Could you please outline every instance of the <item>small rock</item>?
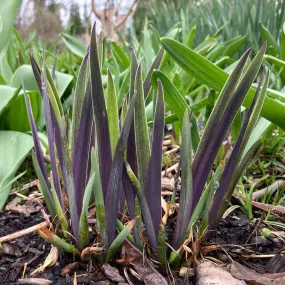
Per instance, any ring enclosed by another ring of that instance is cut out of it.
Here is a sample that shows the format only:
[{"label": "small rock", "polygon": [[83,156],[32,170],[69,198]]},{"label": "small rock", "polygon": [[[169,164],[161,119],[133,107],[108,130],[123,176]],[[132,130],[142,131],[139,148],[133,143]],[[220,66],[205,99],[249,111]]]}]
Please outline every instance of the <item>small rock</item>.
[{"label": "small rock", "polygon": [[19,257],[23,254],[22,253],[19,247],[15,244],[8,243],[4,243],[3,245],[2,243],[2,251],[6,254],[13,256]]},{"label": "small rock", "polygon": [[270,242],[263,236],[253,236],[250,242],[250,244],[258,246],[265,245],[269,244]]},{"label": "small rock", "polygon": [[179,272],[179,276],[182,277],[190,278],[190,277],[194,275],[194,269],[192,268],[185,267],[181,267]]}]

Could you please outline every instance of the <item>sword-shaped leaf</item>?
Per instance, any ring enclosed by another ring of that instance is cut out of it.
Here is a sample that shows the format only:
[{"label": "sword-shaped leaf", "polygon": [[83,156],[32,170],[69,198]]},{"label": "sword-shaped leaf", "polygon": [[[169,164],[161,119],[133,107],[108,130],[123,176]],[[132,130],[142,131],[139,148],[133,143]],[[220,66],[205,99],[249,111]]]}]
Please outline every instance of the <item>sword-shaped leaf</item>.
[{"label": "sword-shaped leaf", "polygon": [[44,160],[44,157],[40,143],[34,118],[32,111],[30,99],[26,92],[23,81],[22,79],[22,86],[24,93],[26,107],[28,115],[32,133],[34,144],[35,151],[38,163],[39,166],[48,190],[49,190],[49,185],[48,176]]},{"label": "sword-shaped leaf", "polygon": [[91,95],[94,114],[95,120],[96,136],[98,147],[98,154],[99,168],[101,177],[102,187],[105,200],[107,196],[108,183],[110,175],[112,163],[112,158],[109,132],[107,112],[106,108],[104,95],[102,83],[101,74],[98,56],[98,51],[96,39],[96,22],[93,26],[91,35],[90,56],[90,65],[91,87]]},{"label": "sword-shaped leaf", "polygon": [[151,153],[148,170],[147,182],[147,186],[145,190],[145,194],[148,204],[152,218],[154,229],[157,236],[160,228],[162,215],[161,204],[161,174],[162,152],[162,146],[164,135],[164,97],[161,82],[158,82],[158,90],[155,114],[153,131],[152,136],[152,144]]},{"label": "sword-shaped leaf", "polygon": [[71,143],[71,152],[74,157],[75,154],[75,148],[77,140],[80,127],[81,117],[84,100],[86,93],[87,84],[89,76],[88,67],[89,52],[87,52],[81,64],[78,75],[77,80],[76,88],[75,89],[73,102],[72,121]]},{"label": "sword-shaped leaf", "polygon": [[181,157],[181,184],[180,201],[178,214],[177,221],[175,229],[173,241],[173,245],[174,249],[178,249],[183,243],[185,234],[188,226],[189,220],[187,222],[186,217],[192,212],[193,202],[192,204],[193,190],[192,167],[192,152],[191,131],[188,111],[186,109],[184,116],[182,131]]},{"label": "sword-shaped leaf", "polygon": [[82,202],[84,194],[85,189],[90,175],[91,161],[91,150],[95,143],[95,129],[93,117],[93,111],[91,93],[91,86],[90,81],[87,86],[86,93],[83,104],[82,109],[78,134],[74,151],[76,151],[72,157],[73,176],[74,180],[75,193],[76,201],[78,209],[80,215],[82,207]]},{"label": "sword-shaped leaf", "polygon": [[108,117],[109,129],[111,146],[112,156],[114,155],[115,149],[118,141],[119,135],[119,124],[118,109],[116,92],[113,80],[112,75],[109,69],[108,70],[108,80],[106,94],[106,104]]},{"label": "sword-shaped leaf", "polygon": [[56,217],[56,211],[54,203],[52,198],[51,191],[46,182],[43,174],[37,159],[36,153],[33,150],[32,152],[32,157],[34,168],[40,183],[40,189],[43,195],[49,212],[53,218]]},{"label": "sword-shaped leaf", "polygon": [[152,64],[148,72],[143,84],[144,96],[145,100],[150,90],[151,86],[151,82],[152,74],[155,69],[158,69],[162,60],[164,52],[164,50],[165,49],[161,48],[155,58],[155,59]]},{"label": "sword-shaped leaf", "polygon": [[88,217],[88,208],[90,201],[91,196],[93,189],[95,177],[95,173],[93,173],[89,180],[84,193],[82,210],[81,212],[79,224],[79,239],[78,243],[80,251],[81,250],[83,249],[88,245],[89,241],[89,229],[87,217]]},{"label": "sword-shaped leaf", "polygon": [[146,184],[148,172],[150,153],[149,137],[148,132],[146,116],[145,111],[145,106],[143,88],[141,67],[139,64],[136,74],[135,85],[135,93],[137,97],[135,108],[134,120],[136,149],[138,164],[138,178],[142,188],[144,192],[147,186]]},{"label": "sword-shaped leaf", "polygon": [[[265,51],[266,45],[264,45],[251,63],[240,82],[239,79],[242,73],[243,69],[251,50],[248,50],[242,57],[226,83],[221,93],[211,114],[194,158],[193,167],[193,180],[194,178],[193,186],[195,190],[193,198],[194,207],[196,206],[200,197],[216,156],[222,143],[227,131],[229,128],[243,100],[255,78],[263,59],[263,55]],[[190,215],[188,218],[190,221]]]},{"label": "sword-shaped leaf", "polygon": [[136,221],[137,221],[138,217],[135,217],[134,219],[127,224],[115,239],[110,246],[108,250],[107,256],[105,262],[109,262],[117,253],[119,249],[119,248],[123,242],[128,236],[132,230],[135,225]]},{"label": "sword-shaped leaf", "polygon": [[138,179],[127,162],[125,162],[125,167],[128,174],[129,178],[133,185],[136,191],[140,206],[147,235],[150,245],[154,251],[155,252],[157,248],[157,238],[154,227],[150,210],[146,199],[145,194]]},{"label": "sword-shaped leaf", "polygon": [[95,174],[94,195],[96,208],[96,220],[97,230],[99,233],[102,239],[103,246],[107,246],[108,244],[107,231],[107,225],[105,209],[104,203],[104,199],[101,181],[101,179],[98,166],[98,162],[96,154],[94,148],[93,148],[91,152],[91,157],[92,173],[96,173]]},{"label": "sword-shaped leaf", "polygon": [[106,201],[105,205],[107,210],[106,213],[107,225],[108,237],[108,241],[109,245],[114,241],[116,233],[116,223],[118,210],[118,206],[120,194],[120,185],[122,177],[122,173],[124,158],[127,148],[128,137],[133,119],[135,103],[136,103],[136,93],[132,99],[130,103],[129,107],[119,139],[116,148],[111,169],[110,170],[110,175],[108,185]]},{"label": "sword-shaped leaf", "polygon": [[[183,121],[185,110],[189,109],[189,112],[192,107],[189,107],[187,103],[184,98],[163,72],[156,70],[153,73],[153,75],[152,82],[155,86],[158,79],[160,80],[164,88],[164,97],[166,102],[169,106],[175,113],[181,122]],[[197,149],[200,141],[200,138],[196,121],[194,116],[192,116],[191,119],[191,133],[194,152]]]},{"label": "sword-shaped leaf", "polygon": [[209,229],[211,230],[215,229],[223,214],[227,206],[233,191],[240,177],[236,175],[242,173],[235,173],[235,170],[242,160],[242,156],[250,136],[257,122],[264,100],[269,80],[269,73],[268,71],[260,96],[259,94],[263,79],[261,78],[253,101],[251,106],[248,112],[244,123],[237,141],[235,145],[225,169],[221,178],[219,187],[215,194],[212,205],[210,211],[210,220]]}]

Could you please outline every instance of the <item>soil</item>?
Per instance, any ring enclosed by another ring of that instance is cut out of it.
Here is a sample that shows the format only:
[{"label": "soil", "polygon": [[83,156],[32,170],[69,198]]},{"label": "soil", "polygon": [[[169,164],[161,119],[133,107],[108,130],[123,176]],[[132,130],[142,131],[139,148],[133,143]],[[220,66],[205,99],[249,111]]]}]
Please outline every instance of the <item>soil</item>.
[{"label": "soil", "polygon": [[[27,263],[27,269],[25,275],[26,278],[31,277],[30,274],[41,265],[43,264],[50,251],[51,246],[36,233],[33,233],[5,244],[5,248],[9,250],[9,254],[3,252],[3,247],[0,251],[0,285],[7,285],[18,284],[18,280],[22,278],[25,263]],[[18,214],[14,214],[7,212],[0,212],[0,236],[4,236],[37,224],[44,221],[40,212],[28,215]],[[59,264],[50,268],[45,269],[44,273],[38,273],[32,277],[35,278],[44,278],[53,282],[50,284],[61,285],[69,285],[73,284],[73,277],[65,276],[61,276],[61,271],[64,267],[66,265],[73,262],[72,257],[68,256],[60,256]],[[80,264],[77,273],[77,284],[107,285],[115,284],[108,280],[98,265],[88,269],[86,264]]]},{"label": "soil", "polygon": [[[283,256],[278,255],[284,248],[285,244],[280,239],[266,238],[259,236],[253,236],[250,242],[246,244],[247,239],[250,236],[256,225],[250,223],[249,219],[240,211],[236,210],[227,217],[226,219],[222,220],[216,233],[212,238],[211,243],[222,245],[223,249],[214,250],[207,254],[225,263],[230,262],[231,258],[255,270],[260,273],[281,272],[285,271],[285,261]],[[41,265],[43,264],[50,251],[50,246],[46,241],[39,237],[37,233],[33,233],[26,236],[19,238],[8,243],[9,252],[3,253],[3,247],[0,251],[0,285],[18,284],[18,280],[22,278],[25,263],[27,263],[27,269],[25,273],[25,278],[31,277],[31,273]],[[43,219],[40,212],[25,215],[21,214],[14,214],[10,212],[0,212],[0,236],[4,236],[11,233],[30,227],[43,221]],[[77,271],[77,284],[90,284],[105,285],[117,284],[107,278],[99,265],[93,265],[80,263]],[[37,273],[32,278],[43,278],[49,280],[56,285],[69,285],[73,284],[73,276],[62,276],[61,271],[66,265],[74,262],[71,256],[60,256],[58,264],[50,268],[45,269],[44,273]],[[256,258],[245,258],[244,256],[252,252],[260,254],[278,254],[273,258],[258,259]],[[122,276],[124,276],[123,271],[117,266]],[[185,283],[180,280],[180,285]],[[139,284],[138,281],[133,284]],[[206,244],[202,244],[202,247]]]}]

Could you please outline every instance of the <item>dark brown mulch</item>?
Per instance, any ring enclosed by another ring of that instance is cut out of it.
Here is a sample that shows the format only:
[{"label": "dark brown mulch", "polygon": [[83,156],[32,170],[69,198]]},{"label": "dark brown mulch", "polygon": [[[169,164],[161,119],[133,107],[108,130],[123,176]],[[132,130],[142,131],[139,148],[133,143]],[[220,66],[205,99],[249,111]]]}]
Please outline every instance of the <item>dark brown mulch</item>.
[{"label": "dark brown mulch", "polygon": [[[50,249],[50,245],[46,241],[39,237],[37,233],[33,233],[2,245],[4,247],[0,251],[0,285],[7,285],[18,284],[18,280],[22,277],[25,262],[27,264],[27,269],[25,277],[30,277],[30,273],[37,269],[42,264],[49,253]],[[28,215],[18,214],[14,214],[7,212],[0,212],[0,236],[4,236],[37,224],[44,221],[40,213],[40,212]],[[44,273],[36,274],[33,278],[44,278],[52,281],[52,284],[59,285],[69,285],[73,284],[73,277],[65,276],[61,276],[61,271],[64,266],[72,262],[73,262],[72,257],[64,256],[60,256],[59,265],[54,266],[46,269]],[[106,285],[115,284],[108,280],[99,267],[95,266],[88,268],[86,264],[81,264],[77,272],[77,280],[78,284]],[[3,249],[8,253],[4,253]]]}]

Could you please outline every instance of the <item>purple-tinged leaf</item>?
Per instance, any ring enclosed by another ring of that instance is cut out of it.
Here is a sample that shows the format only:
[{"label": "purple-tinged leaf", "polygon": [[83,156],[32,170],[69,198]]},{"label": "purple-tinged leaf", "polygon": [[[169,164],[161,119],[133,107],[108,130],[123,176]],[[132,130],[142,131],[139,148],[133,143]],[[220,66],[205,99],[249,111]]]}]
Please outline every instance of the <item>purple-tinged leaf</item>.
[{"label": "purple-tinged leaf", "polygon": [[41,88],[43,98],[44,106],[44,113],[46,124],[47,134],[49,146],[49,150],[51,163],[52,171],[54,186],[55,190],[61,205],[63,208],[63,200],[61,188],[59,175],[57,169],[56,153],[55,144],[55,129],[52,122],[51,115],[51,110],[52,108],[50,104],[50,101],[47,94],[47,88],[45,84],[45,82],[42,82]]},{"label": "purple-tinged leaf", "polygon": [[[127,172],[125,168],[123,168],[122,180],[124,191],[128,209],[128,212],[130,219],[133,219],[135,215],[135,194],[133,188],[133,186],[129,179]],[[130,134],[129,135],[130,137]]]},{"label": "purple-tinged leaf", "polygon": [[176,250],[183,244],[185,235],[189,222],[186,218],[192,210],[193,206],[192,202],[193,192],[192,166],[192,151],[191,130],[188,110],[186,110],[184,116],[182,131],[181,157],[181,184],[180,201],[178,214],[176,226],[173,241],[173,246]]},{"label": "purple-tinged leaf", "polygon": [[40,143],[34,118],[32,111],[30,99],[26,92],[23,81],[22,79],[22,86],[24,93],[26,107],[28,115],[32,133],[34,144],[35,151],[38,163],[44,179],[48,189],[50,190],[50,185],[48,180],[48,176],[44,160],[44,157]]},{"label": "purple-tinged leaf", "polygon": [[99,168],[104,196],[105,200],[107,196],[108,183],[110,176],[111,169],[112,163],[112,158],[110,140],[108,121],[107,112],[105,102],[104,94],[102,84],[100,68],[98,56],[98,51],[96,39],[96,22],[93,26],[91,35],[90,56],[90,64],[91,86],[91,95],[95,121],[96,134],[98,149],[98,154]]},{"label": "purple-tinged leaf", "polygon": [[143,90],[142,79],[142,75],[141,66],[139,65],[136,73],[135,86],[135,93],[137,97],[135,108],[134,119],[135,135],[136,147],[136,151],[138,163],[138,178],[142,188],[145,192],[146,187],[146,183],[148,174],[149,161],[150,157],[150,150],[149,137],[147,125],[147,121],[145,111],[145,106]]},{"label": "purple-tinged leaf", "polygon": [[81,117],[84,101],[84,99],[86,95],[86,90],[89,76],[88,71],[89,73],[88,65],[89,55],[89,51],[88,51],[85,56],[81,64],[77,80],[76,88],[75,89],[73,102],[72,119],[72,124],[71,145],[71,151],[73,158],[75,155],[75,150],[77,142],[78,135],[80,127]]},{"label": "purple-tinged leaf", "polygon": [[87,88],[82,109],[81,115],[81,119],[79,127],[78,134],[74,151],[75,154],[72,159],[73,163],[73,173],[75,193],[75,198],[77,202],[78,214],[81,215],[82,203],[85,189],[87,185],[90,173],[91,161],[91,151],[94,146],[95,142],[95,127],[93,117],[93,111],[91,97],[91,85],[89,81]]},{"label": "purple-tinged leaf", "polygon": [[[133,219],[135,215],[135,200],[136,196],[134,187],[130,182],[127,173],[123,171],[123,183],[126,199],[130,217]],[[136,175],[138,171],[137,168],[137,162],[136,147],[135,138],[134,121],[133,119],[129,135],[127,147],[127,160]],[[135,82],[135,78],[138,65],[136,56],[134,51],[131,47],[131,58],[132,56],[131,65],[130,85],[129,94],[129,98],[132,98],[134,94]],[[141,229],[140,227],[142,222],[138,221],[135,226],[133,233],[134,239],[138,248],[140,247],[141,240],[140,239]]]},{"label": "purple-tinged leaf", "polygon": [[109,181],[105,207],[107,210],[106,212],[107,224],[108,240],[109,246],[115,238],[116,234],[116,223],[118,210],[118,206],[120,194],[120,185],[122,178],[122,172],[124,160],[124,156],[126,151],[129,133],[133,119],[135,102],[136,102],[136,93],[131,100],[127,114],[124,123],[117,145],[110,173],[110,177]]},{"label": "purple-tinged leaf", "polygon": [[240,133],[238,138],[225,169],[221,178],[218,190],[216,191],[210,211],[209,218],[210,216],[209,229],[210,231],[215,229],[223,214],[228,204],[231,197],[233,191],[240,177],[241,173],[240,168],[238,172],[239,173],[235,173],[241,161],[243,153],[251,133],[255,126],[259,116],[265,96],[268,84],[269,78],[269,73],[268,71],[262,90],[261,94],[259,95],[260,91],[263,81],[263,73],[258,85],[258,87],[250,108],[248,112]]},{"label": "purple-tinged leaf", "polygon": [[155,113],[154,124],[152,135],[152,146],[150,159],[149,164],[147,182],[147,186],[145,191],[145,195],[147,200],[151,215],[156,236],[158,236],[159,231],[162,217],[161,202],[161,174],[162,152],[162,146],[164,135],[164,108],[163,91],[162,86],[159,80],[158,86],[158,90]]},{"label": "purple-tinged leaf", "polygon": [[[44,113],[46,124],[47,132],[49,147],[54,184],[55,189],[62,207],[63,207],[63,201],[60,182],[59,175],[57,171],[56,164],[56,153],[57,153],[63,175],[65,186],[67,187],[66,183],[65,168],[62,152],[62,145],[61,141],[59,125],[49,99],[47,91],[47,87],[45,84],[45,91],[43,87],[42,76],[41,71],[34,59],[32,55],[30,55],[31,63],[35,78],[39,88],[44,104]],[[44,92],[46,92],[46,97],[45,99]],[[44,79],[47,76],[43,75]]]},{"label": "purple-tinged leaf", "polygon": [[[212,167],[213,163],[228,130],[233,120],[258,72],[261,65],[266,48],[266,44],[264,44],[248,68],[240,82],[239,80],[246,62],[251,51],[250,49],[244,54],[229,78],[226,83],[220,95],[209,119],[195,156],[193,164],[193,187],[195,190],[193,197],[193,209],[195,208],[201,196],[205,184]],[[187,218],[189,223],[191,212]]]},{"label": "purple-tinged leaf", "polygon": [[145,230],[149,241],[149,243],[153,251],[156,252],[157,248],[157,236],[154,229],[152,218],[148,204],[146,199],[145,194],[138,179],[127,162],[124,163],[124,169],[125,167],[129,177],[129,178],[135,189],[139,203],[140,208],[144,222],[145,226]]},{"label": "purple-tinged leaf", "polygon": [[150,90],[151,86],[151,81],[153,70],[158,69],[162,60],[163,54],[164,54],[164,50],[165,49],[161,48],[158,53],[148,72],[143,84],[144,94],[144,98],[146,99]]}]

